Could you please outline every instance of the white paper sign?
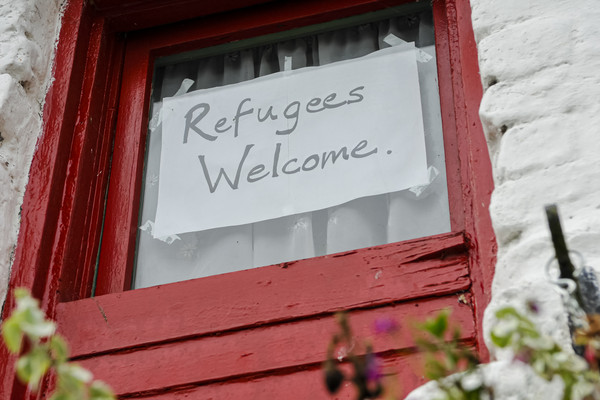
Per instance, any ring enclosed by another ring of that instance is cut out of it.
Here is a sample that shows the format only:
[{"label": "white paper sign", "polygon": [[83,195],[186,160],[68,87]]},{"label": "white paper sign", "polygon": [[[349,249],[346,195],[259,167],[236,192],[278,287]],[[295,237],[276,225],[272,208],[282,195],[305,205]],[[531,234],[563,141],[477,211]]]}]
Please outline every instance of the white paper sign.
[{"label": "white paper sign", "polygon": [[330,207],[361,197],[397,191],[426,183],[428,178],[415,47],[411,44],[378,51],[362,58],[292,71],[285,71],[237,84],[193,92],[163,100],[163,126],[157,213],[153,235],[157,237],[234,225],[240,225]]}]

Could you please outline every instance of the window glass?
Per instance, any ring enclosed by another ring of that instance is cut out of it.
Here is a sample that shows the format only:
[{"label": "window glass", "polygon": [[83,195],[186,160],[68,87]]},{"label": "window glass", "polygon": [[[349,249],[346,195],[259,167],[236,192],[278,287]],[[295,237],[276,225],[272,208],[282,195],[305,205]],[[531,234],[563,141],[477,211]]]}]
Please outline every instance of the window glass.
[{"label": "window glass", "polygon": [[[253,44],[236,43],[236,49],[215,50],[179,55],[157,60],[154,75],[143,192],[137,248],[134,287],[139,288],[235,271],[422,237],[450,231],[450,221],[436,68],[433,23],[430,9],[414,13],[355,25],[301,36],[290,34],[288,39]],[[158,197],[162,134],[162,109],[163,99],[199,90],[239,83],[286,70],[326,65],[340,61],[358,58],[391,46],[403,45],[408,42],[415,45],[428,170],[429,183],[396,192],[360,198],[328,208],[243,225],[229,226],[156,238],[152,234],[155,220]]]}]

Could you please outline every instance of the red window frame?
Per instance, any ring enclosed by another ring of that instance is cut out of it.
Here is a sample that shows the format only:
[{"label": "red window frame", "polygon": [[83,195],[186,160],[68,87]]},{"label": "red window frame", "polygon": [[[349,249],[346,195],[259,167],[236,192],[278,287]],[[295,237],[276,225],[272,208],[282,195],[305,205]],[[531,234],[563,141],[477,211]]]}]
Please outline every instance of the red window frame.
[{"label": "red window frame", "polygon": [[[117,121],[104,233],[100,258],[96,295],[118,292],[130,289],[139,221],[139,201],[142,182],[146,135],[148,123],[148,107],[154,59],[158,57],[286,30],[307,25],[307,20],[311,25],[379,9],[390,6],[393,2],[374,2],[366,9],[363,3],[359,8],[347,2],[341,10],[337,4],[333,7],[327,3],[320,5],[318,10],[304,4],[283,7],[279,10],[272,6],[270,18],[265,21],[262,9],[212,18],[200,24],[193,22],[133,33],[128,36],[125,55],[119,117]],[[460,182],[456,174],[448,174],[450,213],[452,232],[462,232],[464,228]],[[445,135],[445,145],[450,149],[455,148],[456,122],[443,118],[443,128]],[[456,152],[448,151],[446,161],[450,170],[454,169],[458,162]],[[442,108],[451,108],[451,93],[440,93]],[[450,69],[449,57],[442,57],[439,65],[445,72]],[[443,31],[436,34],[436,40],[443,43],[449,40]],[[328,257],[317,257],[312,262],[328,263]],[[441,81],[447,81],[448,77],[441,73]],[[442,86],[442,91],[450,89],[447,84]],[[396,4],[409,3],[405,0],[399,0]]]},{"label": "red window frame", "polygon": [[[157,287],[125,292],[130,287],[137,223],[153,58],[158,56],[332,20],[409,2],[405,0],[307,0],[300,2],[253,0],[226,0],[214,2],[148,0],[143,2],[116,0],[96,0],[96,7],[79,0],[71,0],[64,16],[54,70],[55,81],[48,94],[44,114],[44,132],[38,144],[23,205],[22,223],[3,317],[12,310],[12,289],[22,286],[30,287],[50,315],[58,319],[63,333],[70,339],[75,357],[84,360],[94,356],[101,376],[103,355],[158,343],[174,343],[180,340],[288,320],[298,320],[343,309],[364,310],[379,306],[383,310],[411,299],[469,291],[475,319],[474,343],[483,355],[486,351],[480,336],[483,310],[489,299],[495,254],[495,242],[487,208],[493,186],[489,158],[477,112],[482,93],[468,0],[433,0],[433,5],[452,232],[441,235]],[[12,358],[2,350],[0,368],[0,394],[10,394],[2,398],[26,398],[25,389],[14,380]],[[105,296],[91,298],[97,254],[101,245],[96,294]],[[219,378],[195,375],[179,379],[177,385]],[[123,394],[140,389],[122,380]],[[371,280],[374,270],[389,278],[377,283]],[[203,18],[201,26],[195,21],[163,25],[194,17]],[[460,310],[457,319],[468,319]],[[150,28],[127,33],[130,29]]]}]

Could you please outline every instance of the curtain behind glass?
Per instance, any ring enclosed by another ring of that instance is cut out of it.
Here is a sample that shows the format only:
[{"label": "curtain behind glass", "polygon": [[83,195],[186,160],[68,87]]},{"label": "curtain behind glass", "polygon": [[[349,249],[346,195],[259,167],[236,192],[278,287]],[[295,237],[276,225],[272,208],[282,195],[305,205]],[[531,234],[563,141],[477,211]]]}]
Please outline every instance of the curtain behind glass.
[{"label": "curtain behind glass", "polygon": [[[150,123],[140,230],[136,263],[135,288],[145,287],[317,256],[448,232],[450,227],[433,32],[431,12],[405,16],[226,54],[162,67],[156,71],[153,89],[152,119]],[[415,43],[420,52],[418,67],[428,163],[432,180],[431,185],[388,194],[357,199],[332,208],[250,224],[182,234],[160,240],[152,238],[151,231],[157,204],[161,139],[160,110],[162,98],[197,90],[236,83],[288,69],[316,66],[363,56],[388,46],[390,33],[393,39]]]}]

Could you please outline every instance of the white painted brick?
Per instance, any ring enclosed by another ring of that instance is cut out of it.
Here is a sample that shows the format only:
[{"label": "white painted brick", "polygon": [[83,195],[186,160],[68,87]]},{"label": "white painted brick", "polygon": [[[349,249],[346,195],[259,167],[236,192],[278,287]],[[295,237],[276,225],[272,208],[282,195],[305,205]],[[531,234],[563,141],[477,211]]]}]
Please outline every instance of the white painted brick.
[{"label": "white painted brick", "polygon": [[579,92],[586,84],[582,82],[574,82],[569,79],[570,67],[565,64],[543,70],[516,81],[501,82],[489,88],[485,93],[481,103],[480,116],[487,131],[500,132],[503,125],[509,128],[518,124],[542,118],[546,116],[567,113],[573,110],[572,104],[580,97]]},{"label": "white painted brick", "polygon": [[[478,42],[491,33],[541,15],[569,15],[571,9],[575,6],[571,0],[471,0],[473,27],[476,39]],[[593,0],[586,2],[589,3],[593,2]]]},{"label": "white painted brick", "polygon": [[507,180],[516,180],[531,173],[544,169],[549,165],[561,165],[579,160],[585,152],[585,148],[580,148],[577,133],[572,127],[577,124],[577,116],[561,114],[541,118],[534,123],[524,123],[508,129],[502,136],[500,147],[497,152],[497,159],[495,167],[495,181],[499,184]]},{"label": "white painted brick", "polygon": [[4,302],[13,252],[17,240],[20,220],[20,208],[28,179],[29,170],[37,138],[41,131],[43,102],[50,79],[51,62],[54,51],[60,19],[60,2],[56,0],[0,0],[0,137],[0,219],[0,302]]},{"label": "white painted brick", "polygon": [[[496,186],[492,198],[492,203],[490,208],[499,246],[510,243],[515,236],[524,239],[523,232],[529,233],[547,229],[544,211],[544,205],[551,203],[557,203],[563,213],[575,213],[578,209],[589,213],[590,204],[597,204],[598,198],[598,182],[600,182],[600,169],[590,167],[586,162],[574,162],[551,168],[543,169],[526,175],[516,180],[508,181]],[[496,275],[500,275],[504,272],[497,268]],[[595,255],[599,250],[591,249]]]},{"label": "white painted brick", "polygon": [[3,43],[0,47],[0,54],[3,54],[0,58],[0,72],[9,74],[15,79],[25,85],[36,81],[43,68],[42,63],[40,46],[23,36],[16,35],[9,43]]},{"label": "white painted brick", "polygon": [[478,49],[480,61],[480,69],[483,76],[492,77],[499,82],[516,79],[532,74],[540,70],[570,62],[573,50],[572,44],[574,33],[574,27],[578,21],[553,17],[537,17],[509,26],[486,37],[478,43]]}]

